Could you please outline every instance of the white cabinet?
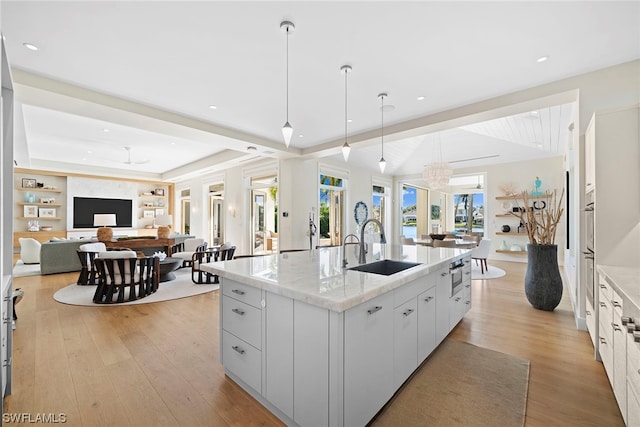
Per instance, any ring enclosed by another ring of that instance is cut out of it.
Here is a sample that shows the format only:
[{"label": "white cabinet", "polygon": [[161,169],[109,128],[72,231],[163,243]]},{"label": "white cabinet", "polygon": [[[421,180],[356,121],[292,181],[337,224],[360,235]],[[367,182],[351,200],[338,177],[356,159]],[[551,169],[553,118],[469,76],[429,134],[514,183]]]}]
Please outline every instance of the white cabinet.
[{"label": "white cabinet", "polygon": [[611,290],[604,280],[600,278],[599,289],[599,326],[598,330],[599,338],[599,344],[598,348],[602,362],[610,382],[613,388],[613,331],[611,325],[613,318],[613,311],[611,305]]},{"label": "white cabinet", "polygon": [[626,421],[628,426],[640,426],[640,403],[639,398],[640,394],[640,343],[636,339],[640,340],[640,336],[636,332],[637,339],[632,332],[627,333],[627,358],[626,362],[627,382],[627,414]]},{"label": "white cabinet", "polygon": [[265,342],[270,344],[264,348],[266,373],[264,394],[267,400],[289,417],[293,419],[293,408],[294,400],[293,396],[294,368],[294,317],[293,300],[289,298],[267,292],[265,296]]},{"label": "white cabinet", "polygon": [[418,342],[417,346],[418,350],[418,364],[425,360],[436,347],[436,333],[435,329],[436,309],[437,302],[436,297],[436,287],[434,286],[417,296],[418,324]]},{"label": "white cabinet", "polygon": [[410,300],[394,309],[394,385],[395,389],[399,388],[417,367],[418,363],[418,323],[417,298],[413,296]]},{"label": "white cabinet", "polygon": [[344,314],[344,426],[365,426],[392,395],[395,389],[393,385],[393,366],[394,348],[393,293],[389,292],[348,310]]},{"label": "white cabinet", "polygon": [[613,342],[613,390],[624,419],[626,420],[627,408],[626,409],[627,399],[626,392],[627,388],[626,384],[627,374],[626,360],[627,354],[626,344],[627,340],[625,327],[622,323],[622,314],[623,304],[622,300],[615,290],[611,290],[612,296],[611,303],[613,310],[612,330]]},{"label": "white cabinet", "polygon": [[450,323],[449,314],[450,308],[448,303],[451,291],[451,277],[449,273],[449,267],[447,266],[438,270],[434,273],[436,281],[436,299],[438,303],[436,306],[436,345],[440,344],[450,331]]},{"label": "white cabinet", "polygon": [[595,348],[597,347],[596,344],[597,333],[596,324],[596,319],[595,310],[588,299],[586,302],[586,307],[585,311],[587,328],[590,335],[591,340]]}]

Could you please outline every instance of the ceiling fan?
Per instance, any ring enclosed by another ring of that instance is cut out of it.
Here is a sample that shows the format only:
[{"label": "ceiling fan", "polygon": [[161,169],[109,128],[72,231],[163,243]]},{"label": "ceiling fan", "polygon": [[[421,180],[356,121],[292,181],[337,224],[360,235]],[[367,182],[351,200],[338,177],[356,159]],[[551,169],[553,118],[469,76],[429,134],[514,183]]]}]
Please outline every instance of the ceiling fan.
[{"label": "ceiling fan", "polygon": [[149,159],[145,159],[138,161],[133,161],[131,157],[131,147],[127,146],[124,147],[128,154],[127,160],[122,163],[129,165],[144,164],[149,162]]}]

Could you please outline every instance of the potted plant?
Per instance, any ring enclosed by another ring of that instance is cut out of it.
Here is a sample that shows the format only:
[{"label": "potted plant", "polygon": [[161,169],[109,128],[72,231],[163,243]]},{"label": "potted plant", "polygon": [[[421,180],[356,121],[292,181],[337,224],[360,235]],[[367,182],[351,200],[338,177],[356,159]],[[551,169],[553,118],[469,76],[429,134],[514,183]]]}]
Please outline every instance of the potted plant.
[{"label": "potted plant", "polygon": [[530,203],[532,197],[525,190],[518,196],[513,196],[516,203],[520,200],[524,202],[524,207],[511,214],[518,217],[524,226],[529,238],[527,249],[528,264],[525,277],[525,294],[533,308],[550,311],[554,310],[560,302],[562,296],[563,286],[557,259],[557,246],[555,242],[557,228],[563,213],[562,202],[564,194],[564,188],[558,199],[556,190],[544,193],[541,209],[537,207],[537,203]]}]

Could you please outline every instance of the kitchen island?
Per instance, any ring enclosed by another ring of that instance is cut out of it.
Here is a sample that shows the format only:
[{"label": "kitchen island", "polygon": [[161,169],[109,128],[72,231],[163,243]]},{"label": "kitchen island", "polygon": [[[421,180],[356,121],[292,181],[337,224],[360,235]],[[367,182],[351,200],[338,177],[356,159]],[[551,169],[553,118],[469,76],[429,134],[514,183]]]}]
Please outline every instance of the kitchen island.
[{"label": "kitchen island", "polygon": [[[373,244],[367,255],[367,264],[381,259],[420,264],[388,276],[348,269],[358,266],[358,246],[350,245],[346,248],[347,268],[343,268],[343,249],[339,247],[205,264],[201,269],[221,276],[220,321],[220,356],[227,375],[289,425],[312,426],[365,426],[462,318],[471,306],[470,250]],[[457,260],[462,267],[449,271]]]}]

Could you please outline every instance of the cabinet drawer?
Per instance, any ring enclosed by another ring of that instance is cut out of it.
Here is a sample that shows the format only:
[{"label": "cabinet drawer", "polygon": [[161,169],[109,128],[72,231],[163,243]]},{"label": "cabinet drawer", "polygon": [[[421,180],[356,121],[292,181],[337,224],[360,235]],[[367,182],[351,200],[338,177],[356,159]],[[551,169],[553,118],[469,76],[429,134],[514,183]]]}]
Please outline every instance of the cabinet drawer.
[{"label": "cabinet drawer", "polygon": [[610,301],[612,296],[611,293],[612,290],[611,287],[602,276],[598,276],[598,288],[600,295],[600,300],[605,300]]},{"label": "cabinet drawer", "polygon": [[258,349],[261,349],[262,311],[248,304],[236,300],[227,296],[223,296],[223,314],[222,312],[223,329],[229,332],[252,345]]},{"label": "cabinet drawer", "polygon": [[613,340],[602,333],[603,329],[604,328],[600,327],[599,346],[599,352],[608,378],[613,390],[614,385],[613,370]]},{"label": "cabinet drawer", "polygon": [[635,392],[640,392],[640,343],[634,341],[633,334],[627,332],[627,380],[633,387]]},{"label": "cabinet drawer", "polygon": [[622,316],[623,306],[623,300],[615,290],[611,289],[611,306],[613,310],[614,314],[614,317],[620,317]]},{"label": "cabinet drawer", "polygon": [[223,363],[226,369],[238,377],[259,393],[261,393],[261,352],[237,337],[223,330],[222,339],[222,345]]},{"label": "cabinet drawer", "polygon": [[248,285],[225,279],[222,283],[223,295],[225,295],[253,306],[257,308],[261,308],[262,296],[262,292],[260,289],[249,286]]},{"label": "cabinet drawer", "polygon": [[611,324],[613,320],[613,312],[610,300],[600,299],[598,310],[599,314],[599,322],[600,330],[604,329],[610,333],[612,327]]}]

